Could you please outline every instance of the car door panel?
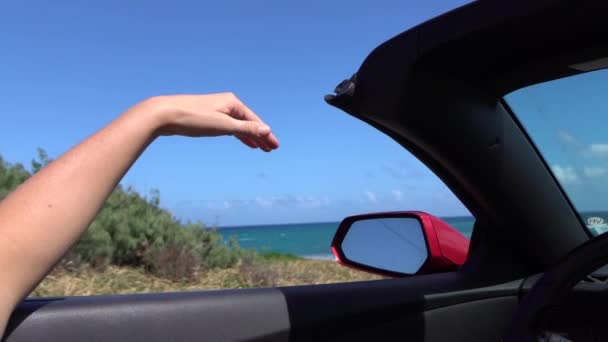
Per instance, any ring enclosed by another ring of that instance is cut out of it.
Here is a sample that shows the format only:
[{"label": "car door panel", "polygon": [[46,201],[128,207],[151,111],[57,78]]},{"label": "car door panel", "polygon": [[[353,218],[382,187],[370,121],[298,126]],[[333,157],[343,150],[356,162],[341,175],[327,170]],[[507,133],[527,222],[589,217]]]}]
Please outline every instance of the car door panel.
[{"label": "car door panel", "polygon": [[463,341],[499,341],[509,322],[518,302],[517,296],[506,296],[472,301],[425,311],[421,313],[398,316],[374,325],[365,325],[328,339],[334,341],[356,341],[395,340],[401,335],[403,340],[432,342],[447,341],[454,342]]},{"label": "car door panel", "polygon": [[[496,329],[497,324],[504,325],[514,309],[519,289],[519,282],[462,290],[465,280],[457,271],[449,273],[378,281],[278,288],[103,296],[29,299],[19,306],[9,324],[5,341],[28,341],[37,340],[60,341],[130,341],[134,340],[157,341],[187,341],[191,340],[222,341],[251,340],[256,341],[361,340],[406,334],[411,341],[442,341],[449,336],[468,336],[470,342],[473,335],[485,336],[500,329]],[[471,334],[465,334],[463,324],[445,324],[464,316],[471,317]],[[490,310],[493,315],[482,315]]]},{"label": "car door panel", "polygon": [[36,299],[27,300],[17,309],[9,323],[6,341],[199,341],[231,341],[246,340],[269,341],[284,341],[288,339],[289,327],[287,308],[283,295],[277,289],[254,289],[242,291],[215,291],[174,293],[100,296]]},{"label": "car door panel", "polygon": [[[474,315],[485,301],[497,298],[509,299],[498,304],[502,308],[501,315],[484,317],[474,320],[478,327],[472,331],[478,331],[484,327],[492,331],[503,330],[498,324],[502,324],[509,319],[518,297],[521,282],[517,281],[489,286],[478,286],[467,284],[468,280],[458,272],[445,273],[388,280],[355,283],[283,288],[289,308],[292,340],[300,341],[321,340],[365,340],[391,337],[403,334],[407,336],[409,341],[444,341],[425,331],[426,327],[440,325],[445,316]],[[461,329],[457,324],[454,328]],[[477,341],[486,341],[482,338]]]}]

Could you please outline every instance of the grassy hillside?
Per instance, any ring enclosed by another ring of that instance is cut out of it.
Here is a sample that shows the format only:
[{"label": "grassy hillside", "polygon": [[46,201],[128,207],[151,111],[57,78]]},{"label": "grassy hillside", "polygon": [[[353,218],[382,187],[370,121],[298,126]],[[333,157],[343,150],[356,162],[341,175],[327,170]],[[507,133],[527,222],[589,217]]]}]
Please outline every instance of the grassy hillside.
[{"label": "grassy hillside", "polygon": [[63,269],[58,269],[51,274],[33,291],[32,296],[40,297],[55,296],[135,293],[187,291],[218,289],[224,289],[315,284],[371,280],[380,279],[380,277],[353,270],[339,265],[333,261],[329,261],[298,259],[276,259],[252,262],[241,262],[238,266],[227,268],[218,268],[201,272],[188,281],[177,281],[153,275],[140,268],[110,266],[101,271],[90,268],[85,268],[78,271],[67,271]]},{"label": "grassy hillside", "polygon": [[[226,242],[214,229],[208,229],[201,223],[183,223],[160,205],[160,192],[156,190],[144,197],[133,189],[118,186],[110,196],[97,216],[81,239],[66,255],[56,268],[33,292],[32,296],[55,296],[130,293],[280,286],[342,282],[377,279],[377,277],[343,267],[332,261],[305,260],[296,256],[273,253],[264,255],[240,247],[236,240]],[[12,164],[0,158],[0,200],[52,160],[40,148],[37,158],[33,160],[29,169],[20,164]]]}]

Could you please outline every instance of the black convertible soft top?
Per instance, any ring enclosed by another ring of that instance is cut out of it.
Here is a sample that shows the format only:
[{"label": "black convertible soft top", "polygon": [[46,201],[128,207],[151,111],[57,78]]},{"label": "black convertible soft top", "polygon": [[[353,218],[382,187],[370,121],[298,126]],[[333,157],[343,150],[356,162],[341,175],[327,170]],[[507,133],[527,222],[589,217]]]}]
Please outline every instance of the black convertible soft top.
[{"label": "black convertible soft top", "polygon": [[391,115],[385,111],[395,110],[395,99],[407,96],[409,87],[415,86],[416,74],[425,70],[436,74],[436,82],[441,82],[444,77],[457,78],[498,97],[525,86],[598,68],[608,66],[608,60],[600,60],[608,55],[608,2],[596,0],[487,0],[473,2],[417,26],[402,33],[380,45],[368,56],[355,76],[356,88],[344,83],[335,95],[325,96],[329,103],[353,114],[365,115],[366,108],[373,108],[375,115]]}]

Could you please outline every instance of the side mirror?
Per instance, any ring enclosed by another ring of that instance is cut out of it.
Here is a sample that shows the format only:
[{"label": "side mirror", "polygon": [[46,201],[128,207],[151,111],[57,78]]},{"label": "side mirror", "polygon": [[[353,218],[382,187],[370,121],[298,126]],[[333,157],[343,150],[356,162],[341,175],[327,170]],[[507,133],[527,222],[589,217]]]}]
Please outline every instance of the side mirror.
[{"label": "side mirror", "polygon": [[386,276],[397,277],[418,274],[426,274],[452,271],[457,269],[464,264],[469,249],[469,240],[459,232],[437,217],[423,212],[389,212],[353,216],[345,218],[340,224],[331,245],[332,252],[340,264],[357,269]]}]

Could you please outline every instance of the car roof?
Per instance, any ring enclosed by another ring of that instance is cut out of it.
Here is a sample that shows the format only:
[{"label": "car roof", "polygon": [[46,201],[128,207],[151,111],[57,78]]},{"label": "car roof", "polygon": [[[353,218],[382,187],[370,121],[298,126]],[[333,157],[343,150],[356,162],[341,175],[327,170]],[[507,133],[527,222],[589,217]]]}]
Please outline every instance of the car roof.
[{"label": "car roof", "polygon": [[[461,7],[404,32],[385,42],[372,51],[352,78],[341,83],[334,93],[325,97],[326,101],[388,134],[422,161],[443,180],[478,219],[478,225],[487,224],[486,244],[493,244],[492,248],[512,249],[507,253],[513,260],[520,259],[526,267],[537,271],[554,262],[589,237],[572,205],[536,148],[502,97],[513,90],[533,84],[583,72],[590,69],[580,64],[608,55],[603,2],[583,1],[479,1]],[[476,245],[475,231],[471,249]]]},{"label": "car roof", "polygon": [[[370,82],[369,88],[381,88],[385,102],[389,96],[402,92],[403,78],[420,67],[426,66],[482,86],[488,91],[500,97],[512,91],[529,85],[588,71],[576,65],[608,56],[608,42],[605,38],[608,31],[608,27],[605,23],[605,15],[608,5],[600,1],[516,0],[512,1],[490,0],[472,2],[412,28],[384,42],[369,54],[357,73],[359,83]],[[330,104],[340,107],[339,96],[329,96],[325,98]],[[368,96],[358,89],[357,96]]]}]

